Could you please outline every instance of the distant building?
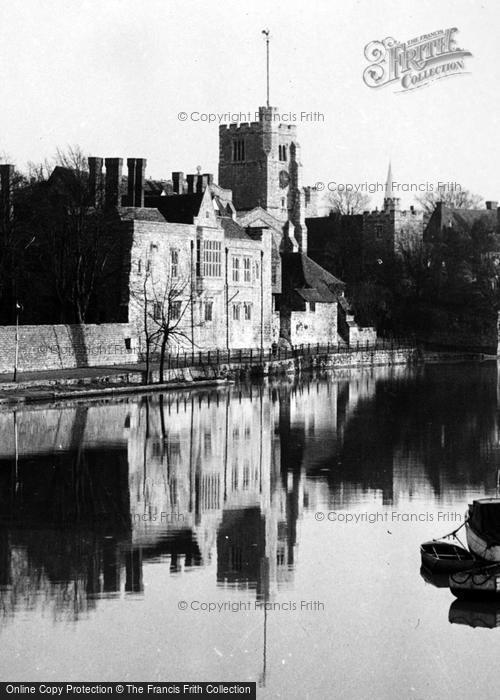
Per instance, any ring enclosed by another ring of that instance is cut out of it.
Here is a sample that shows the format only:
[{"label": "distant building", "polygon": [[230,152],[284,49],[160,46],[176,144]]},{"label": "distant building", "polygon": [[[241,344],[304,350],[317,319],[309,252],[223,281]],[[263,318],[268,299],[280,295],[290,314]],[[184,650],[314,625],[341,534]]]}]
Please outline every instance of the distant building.
[{"label": "distant building", "polygon": [[370,262],[377,258],[383,259],[397,255],[404,250],[412,249],[417,243],[422,241],[424,226],[423,211],[416,210],[412,205],[409,210],[402,210],[400,206],[400,199],[395,192],[391,163],[389,165],[382,211],[363,212],[362,237],[363,255],[365,262]]},{"label": "distant building", "polygon": [[427,224],[424,235],[424,240],[431,245],[441,242],[447,237],[447,232],[452,231],[456,234],[463,233],[472,233],[480,227],[485,233],[491,235],[492,250],[500,251],[500,209],[496,201],[486,201],[486,209],[463,209],[450,207],[442,202],[438,202]]},{"label": "distant building", "polygon": [[401,210],[400,201],[395,192],[391,164],[389,166],[382,209],[355,214],[342,215],[333,213],[326,217],[308,218],[306,221],[308,232],[310,256],[334,274],[343,276],[348,285],[356,284],[362,278],[366,266],[381,264],[392,259],[406,249],[411,249],[423,239],[424,224],[423,213],[411,206],[409,210]]}]

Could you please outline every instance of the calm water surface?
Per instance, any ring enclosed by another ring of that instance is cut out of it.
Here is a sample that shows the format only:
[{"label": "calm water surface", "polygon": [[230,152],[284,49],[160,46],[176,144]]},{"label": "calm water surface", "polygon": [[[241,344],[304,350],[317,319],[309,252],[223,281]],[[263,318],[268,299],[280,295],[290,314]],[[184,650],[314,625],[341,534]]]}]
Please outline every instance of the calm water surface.
[{"label": "calm water surface", "polygon": [[495,495],[500,458],[498,370],[496,364],[381,369],[313,379],[136,397],[119,401],[32,408],[0,412],[0,673],[3,680],[144,681],[257,681],[259,698],[442,698],[497,697],[500,652],[500,611],[490,607],[479,611],[456,604],[449,590],[424,581],[420,574],[419,542],[457,528],[472,497]]}]

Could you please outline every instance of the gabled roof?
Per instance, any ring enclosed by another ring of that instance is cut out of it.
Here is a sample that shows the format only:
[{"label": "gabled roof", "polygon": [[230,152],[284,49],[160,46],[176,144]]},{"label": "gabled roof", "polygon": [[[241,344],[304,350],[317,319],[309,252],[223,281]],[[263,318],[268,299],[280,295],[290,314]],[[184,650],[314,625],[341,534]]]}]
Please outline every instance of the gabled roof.
[{"label": "gabled roof", "polygon": [[249,240],[253,240],[247,233],[244,228],[232,219],[228,217],[221,217],[219,220],[224,230],[225,236],[230,239]]},{"label": "gabled roof", "polygon": [[193,194],[188,194],[165,196],[152,197],[148,198],[148,204],[153,205],[157,208],[168,222],[177,223],[193,224],[193,221],[198,215],[203,197],[203,193],[195,193]]},{"label": "gabled roof", "polygon": [[457,229],[470,231],[473,225],[481,221],[492,231],[496,231],[497,223],[497,211],[485,209],[461,209],[442,206],[441,213],[441,225],[445,227],[452,227]]},{"label": "gabled roof", "polygon": [[172,185],[171,181],[165,180],[158,180],[146,179],[144,182],[144,188],[145,196],[152,196],[157,195],[161,196],[163,192],[168,193],[172,191]]},{"label": "gabled roof", "polygon": [[293,290],[303,299],[310,302],[330,303],[336,302],[346,285],[327,271],[303,253],[282,253],[282,275],[284,287],[289,290]]},{"label": "gabled roof", "polygon": [[247,211],[238,211],[237,218],[238,222],[243,226],[250,226],[256,222],[261,223],[275,230],[279,230],[281,232],[283,228],[283,223],[270,214],[267,210],[259,206]]},{"label": "gabled roof", "polygon": [[84,171],[57,165],[53,170],[47,182],[50,187],[58,191],[67,193],[77,188],[81,190],[82,186],[86,187],[88,180],[88,173]]}]

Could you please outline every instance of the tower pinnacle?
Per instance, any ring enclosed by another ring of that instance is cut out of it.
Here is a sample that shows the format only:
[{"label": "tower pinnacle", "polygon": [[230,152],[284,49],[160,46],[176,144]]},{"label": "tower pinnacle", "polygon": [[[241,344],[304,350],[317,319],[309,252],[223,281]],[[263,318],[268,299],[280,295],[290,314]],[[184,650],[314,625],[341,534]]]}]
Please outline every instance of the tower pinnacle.
[{"label": "tower pinnacle", "polygon": [[395,191],[392,173],[392,165],[391,161],[389,162],[387,178],[385,188],[385,193],[383,206],[384,210],[398,209],[399,205],[399,199],[396,195],[396,191]]}]

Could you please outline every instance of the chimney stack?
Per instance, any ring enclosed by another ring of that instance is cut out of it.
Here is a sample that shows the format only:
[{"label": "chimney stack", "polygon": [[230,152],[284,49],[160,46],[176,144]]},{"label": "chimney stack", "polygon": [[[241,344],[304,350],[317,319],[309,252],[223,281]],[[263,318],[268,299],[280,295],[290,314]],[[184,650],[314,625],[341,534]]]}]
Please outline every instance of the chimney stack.
[{"label": "chimney stack", "polygon": [[173,194],[183,194],[184,173],[179,171],[175,171],[177,172],[172,172],[172,176]]},{"label": "chimney stack", "polygon": [[193,194],[198,191],[198,175],[192,174],[188,174],[187,177],[187,188],[188,194]]},{"label": "chimney stack", "polygon": [[2,223],[7,224],[11,222],[13,217],[13,187],[14,165],[10,164],[0,164],[0,211]]},{"label": "chimney stack", "polygon": [[105,191],[105,207],[110,208],[121,206],[121,186],[123,162],[123,158],[106,158],[105,161],[106,170]]},{"label": "chimney stack", "polygon": [[208,185],[213,184],[213,174],[207,173],[202,175],[199,171],[195,174],[191,174],[187,175],[188,191],[189,194],[198,193],[204,192]]},{"label": "chimney stack", "polygon": [[138,158],[127,158],[128,176],[128,206],[137,207],[144,207],[144,186],[146,163],[147,163],[146,159]]},{"label": "chimney stack", "polygon": [[212,185],[213,183],[213,174],[209,173],[206,173],[202,175],[202,191],[204,192],[208,186]]},{"label": "chimney stack", "polygon": [[485,202],[486,206],[486,209],[489,210],[497,210],[498,204],[498,202],[496,201],[487,201]]},{"label": "chimney stack", "polygon": [[89,173],[89,193],[91,206],[98,208],[102,206],[103,202],[103,174],[102,170],[103,166],[103,158],[99,157],[88,157]]}]

